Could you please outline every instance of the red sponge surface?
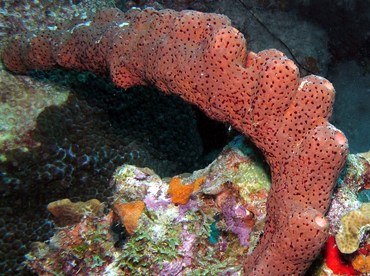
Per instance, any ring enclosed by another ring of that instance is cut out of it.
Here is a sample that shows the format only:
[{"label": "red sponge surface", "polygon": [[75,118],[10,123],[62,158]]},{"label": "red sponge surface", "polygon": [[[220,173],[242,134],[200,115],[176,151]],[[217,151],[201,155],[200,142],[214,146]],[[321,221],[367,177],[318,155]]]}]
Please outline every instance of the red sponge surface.
[{"label": "red sponge surface", "polygon": [[268,216],[263,237],[251,256],[246,257],[245,275],[300,275],[305,271],[318,254],[327,237],[327,222],[324,216],[330,202],[331,192],[345,161],[347,153],[347,141],[344,135],[328,122],[334,99],[334,89],[330,82],[316,75],[300,78],[297,66],[282,53],[276,50],[266,50],[259,53],[247,52],[245,39],[239,31],[232,27],[229,19],[225,16],[191,11],[176,12],[171,10],[134,9],[124,13],[115,9],[108,9],[97,14],[93,19],[66,23],[64,29],[43,32],[36,36],[14,39],[2,59],[9,70],[22,74],[32,69],[48,69],[58,66],[80,70],[88,70],[103,76],[110,76],[117,86],[125,88],[137,85],[154,85],[166,93],[173,93],[201,108],[209,117],[229,123],[244,134],[250,137],[263,152],[271,168],[272,186],[268,201]]}]

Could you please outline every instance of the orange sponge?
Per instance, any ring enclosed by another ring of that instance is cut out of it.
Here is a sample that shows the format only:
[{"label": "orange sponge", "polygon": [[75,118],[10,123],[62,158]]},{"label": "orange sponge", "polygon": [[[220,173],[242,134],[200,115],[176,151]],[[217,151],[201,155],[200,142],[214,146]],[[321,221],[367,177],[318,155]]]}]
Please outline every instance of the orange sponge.
[{"label": "orange sponge", "polygon": [[141,215],[145,208],[145,205],[143,201],[132,201],[134,202],[124,203],[115,203],[114,206],[114,210],[117,215],[118,215],[122,223],[125,227],[125,228],[130,235],[134,234],[135,231],[138,225],[139,220]]},{"label": "orange sponge", "polygon": [[168,193],[171,197],[172,202],[176,204],[186,204],[189,200],[190,197],[192,193],[198,190],[203,183],[206,177],[202,177],[194,181],[193,183],[189,184],[182,184],[182,182],[180,178],[179,177],[175,177],[170,180],[169,186]]},{"label": "orange sponge", "polygon": [[366,273],[370,273],[370,255],[366,256],[361,254],[355,257],[352,262],[353,267],[358,271],[364,274],[369,275]]}]

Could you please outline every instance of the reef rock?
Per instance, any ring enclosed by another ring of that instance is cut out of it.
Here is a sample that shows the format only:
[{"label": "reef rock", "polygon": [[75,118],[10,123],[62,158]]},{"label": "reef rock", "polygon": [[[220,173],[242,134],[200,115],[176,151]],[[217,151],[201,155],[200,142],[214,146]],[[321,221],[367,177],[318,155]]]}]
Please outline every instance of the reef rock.
[{"label": "reef rock", "polygon": [[[100,273],[112,273],[116,275],[131,275],[136,272],[142,275],[185,275],[190,273],[194,275],[216,275],[220,273],[241,273],[243,266],[243,256],[253,250],[262,231],[266,214],[266,202],[271,183],[264,163],[257,152],[245,144],[244,138],[238,137],[224,149],[220,156],[206,168],[190,174],[175,176],[171,179],[162,179],[148,168],[140,168],[130,165],[123,165],[117,169],[111,181],[113,193],[110,211],[105,215],[90,213],[85,214],[78,223],[57,229],[49,244],[43,243],[36,243],[33,249],[27,256],[27,265],[35,272],[42,274],[48,273],[65,274],[69,272]],[[182,188],[185,192],[187,200],[182,202],[174,201],[170,186],[175,178],[178,183],[176,194],[180,193]]]}]

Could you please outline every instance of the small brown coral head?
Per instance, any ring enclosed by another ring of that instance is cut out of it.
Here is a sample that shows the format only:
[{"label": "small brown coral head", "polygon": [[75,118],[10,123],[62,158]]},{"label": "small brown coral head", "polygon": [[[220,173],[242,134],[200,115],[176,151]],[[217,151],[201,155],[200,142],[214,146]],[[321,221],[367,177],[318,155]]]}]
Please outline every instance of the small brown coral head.
[{"label": "small brown coral head", "polygon": [[60,226],[64,226],[74,224],[79,222],[84,215],[91,215],[102,216],[104,209],[104,204],[100,202],[100,201],[96,199],[92,199],[85,202],[78,202],[74,203],[67,199],[63,199],[61,200],[55,201],[48,204],[47,208],[50,213],[55,217],[56,224]]}]

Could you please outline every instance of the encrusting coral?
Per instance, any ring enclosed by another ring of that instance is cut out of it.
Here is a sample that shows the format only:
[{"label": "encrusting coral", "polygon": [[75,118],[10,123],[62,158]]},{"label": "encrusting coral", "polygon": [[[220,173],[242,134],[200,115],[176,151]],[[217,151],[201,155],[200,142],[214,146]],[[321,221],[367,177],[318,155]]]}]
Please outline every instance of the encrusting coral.
[{"label": "encrusting coral", "polygon": [[107,9],[96,14],[92,20],[83,19],[64,24],[61,29],[44,31],[36,36],[26,36],[15,39],[4,53],[3,60],[9,70],[19,73],[25,73],[32,69],[51,69],[59,66],[72,69],[91,71],[102,76],[110,76],[117,86],[125,88],[137,85],[154,85],[166,93],[173,93],[201,108],[209,117],[228,123],[249,137],[263,152],[270,166],[272,177],[272,185],[267,206],[268,215],[263,237],[251,256],[247,258],[244,268],[247,275],[302,274],[316,257],[327,237],[328,223],[324,216],[328,208],[332,190],[342,168],[347,155],[347,141],[344,135],[328,122],[334,98],[334,89],[330,82],[317,76],[299,77],[298,67],[282,53],[276,50],[266,50],[259,53],[247,52],[245,40],[242,34],[234,28],[225,16],[191,11],[176,12],[170,10],[156,11],[152,9],[134,9],[124,13],[116,9]]},{"label": "encrusting coral", "polygon": [[47,208],[49,212],[53,214],[56,220],[58,226],[63,226],[70,225],[76,223],[80,221],[83,215],[93,214],[100,217],[103,213],[104,209],[104,205],[100,201],[96,199],[92,199],[85,202],[78,202],[74,203],[67,199],[63,199],[61,200],[55,201],[48,204]]},{"label": "encrusting coral", "polygon": [[336,242],[339,249],[342,253],[350,254],[356,251],[359,247],[361,240],[361,238],[365,232],[365,231],[370,229],[370,203],[364,203],[359,209],[351,211],[345,215],[341,219],[341,226],[336,236]]}]

